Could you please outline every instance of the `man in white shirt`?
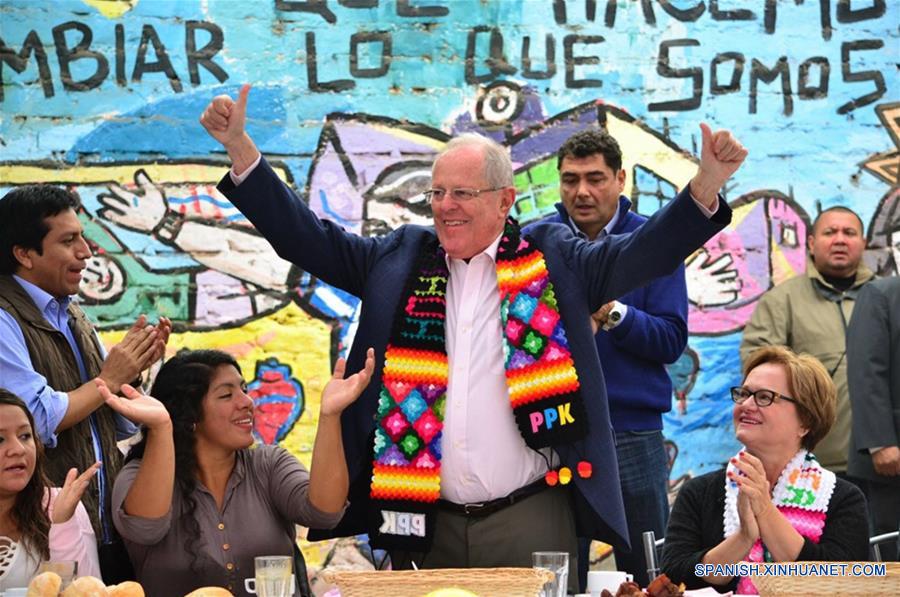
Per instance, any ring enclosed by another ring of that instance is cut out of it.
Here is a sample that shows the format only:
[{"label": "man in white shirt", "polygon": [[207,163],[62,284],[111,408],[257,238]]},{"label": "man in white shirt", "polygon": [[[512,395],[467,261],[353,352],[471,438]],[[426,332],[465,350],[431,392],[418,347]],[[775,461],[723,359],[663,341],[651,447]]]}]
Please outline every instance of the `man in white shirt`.
[{"label": "man in white shirt", "polygon": [[[201,123],[227,149],[233,168],[218,186],[284,257],[319,278],[362,299],[359,327],[347,364],[352,370],[369,345],[386,358],[366,392],[343,415],[345,449],[351,480],[350,508],[332,536],[369,532],[373,544],[391,549],[401,567],[414,558],[421,567],[530,566],[533,550],[568,550],[575,565],[575,533],[592,538],[611,531],[628,542],[603,379],[590,325],[590,315],[606,302],[673,268],[730,220],[730,210],[716,194],[748,153],[726,130],[714,133],[704,125],[702,166],[689,188],[634,235],[586,244],[561,226],[544,226],[523,237],[508,213],[515,200],[511,164],[505,149],[482,137],[467,134],[451,142],[434,162],[430,192],[434,227],[404,226],[380,238],[360,238],[316,217],[271,170],[244,129],[249,86],[244,86],[237,101],[227,96],[217,96],[202,114]],[[641,249],[652,241],[653,251]]]}]

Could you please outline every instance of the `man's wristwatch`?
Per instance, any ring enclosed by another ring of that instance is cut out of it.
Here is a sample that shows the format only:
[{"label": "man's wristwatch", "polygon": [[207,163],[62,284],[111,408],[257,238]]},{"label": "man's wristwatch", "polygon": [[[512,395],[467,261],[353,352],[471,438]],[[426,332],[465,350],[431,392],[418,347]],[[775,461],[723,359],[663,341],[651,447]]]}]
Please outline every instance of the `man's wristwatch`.
[{"label": "man's wristwatch", "polygon": [[626,313],[627,307],[616,300],[613,307],[608,314],[606,323],[602,326],[604,330],[610,330],[616,327],[623,319]]}]

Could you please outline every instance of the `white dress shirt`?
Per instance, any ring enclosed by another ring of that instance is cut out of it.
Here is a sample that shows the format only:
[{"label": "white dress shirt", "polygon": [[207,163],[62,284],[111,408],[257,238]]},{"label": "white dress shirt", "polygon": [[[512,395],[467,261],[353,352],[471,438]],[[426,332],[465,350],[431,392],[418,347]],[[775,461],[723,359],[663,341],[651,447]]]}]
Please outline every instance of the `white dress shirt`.
[{"label": "white dress shirt", "polygon": [[505,376],[499,292],[495,261],[500,239],[500,235],[489,247],[468,261],[447,258],[450,275],[448,283],[445,328],[446,347],[450,369],[441,450],[441,497],[456,504],[476,503],[503,497],[543,476],[548,469],[545,459],[526,445],[515,423]]}]

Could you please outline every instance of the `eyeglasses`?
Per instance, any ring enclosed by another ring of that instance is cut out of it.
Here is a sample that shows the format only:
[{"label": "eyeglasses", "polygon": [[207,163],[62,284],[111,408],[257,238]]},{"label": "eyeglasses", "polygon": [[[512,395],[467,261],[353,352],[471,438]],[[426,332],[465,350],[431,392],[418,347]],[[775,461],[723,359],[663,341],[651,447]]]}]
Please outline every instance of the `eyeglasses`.
[{"label": "eyeglasses", "polygon": [[730,390],[732,401],[738,404],[743,404],[747,399],[752,397],[758,407],[766,407],[772,404],[776,398],[787,401],[798,403],[795,399],[785,396],[771,390],[766,389],[762,389],[752,392],[743,387],[732,387]]},{"label": "eyeglasses", "polygon": [[[482,193],[497,191],[507,187],[496,187],[480,189],[460,188],[451,189],[449,193],[455,201],[462,202],[470,201],[478,196]],[[449,192],[446,189],[434,188],[428,190],[423,193],[427,201],[432,202],[439,202],[443,200]]]}]

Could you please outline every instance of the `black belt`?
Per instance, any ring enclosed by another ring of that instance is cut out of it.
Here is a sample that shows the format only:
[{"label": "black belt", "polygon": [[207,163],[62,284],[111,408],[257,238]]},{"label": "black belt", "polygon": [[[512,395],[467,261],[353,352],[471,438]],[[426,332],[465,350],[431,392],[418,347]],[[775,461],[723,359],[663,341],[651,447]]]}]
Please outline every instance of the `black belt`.
[{"label": "black belt", "polygon": [[439,508],[453,513],[471,517],[483,517],[489,515],[542,491],[549,488],[545,480],[542,478],[533,483],[518,489],[505,497],[483,502],[464,504],[459,504],[445,500],[439,499],[437,503]]}]

